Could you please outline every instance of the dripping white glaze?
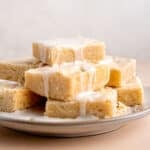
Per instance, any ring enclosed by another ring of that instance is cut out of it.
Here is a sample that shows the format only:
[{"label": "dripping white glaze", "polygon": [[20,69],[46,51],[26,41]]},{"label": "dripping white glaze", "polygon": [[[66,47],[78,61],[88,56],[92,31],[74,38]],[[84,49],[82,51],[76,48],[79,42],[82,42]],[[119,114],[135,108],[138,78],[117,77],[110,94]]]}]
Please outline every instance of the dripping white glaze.
[{"label": "dripping white glaze", "polygon": [[35,72],[42,72],[42,76],[44,87],[44,95],[47,97],[49,97],[49,79],[51,74],[55,72],[59,71],[59,69],[58,65],[56,65],[52,67],[46,67],[48,66],[40,68],[33,70],[33,69],[29,71],[34,73]]},{"label": "dripping white glaze", "polygon": [[40,60],[44,63],[46,63],[46,47],[44,45],[40,45],[39,48],[40,56]]},{"label": "dripping white glaze", "polygon": [[20,84],[14,81],[2,80],[0,80],[0,89],[3,88],[16,88],[22,86]]},{"label": "dripping white glaze", "polygon": [[105,99],[105,96],[103,95],[99,92],[87,91],[89,92],[83,92],[79,93],[76,97],[76,100],[78,100],[80,105],[80,116],[82,117],[86,116],[86,106],[88,101],[94,101],[98,99]]},{"label": "dripping white glaze", "polygon": [[105,99],[104,94],[100,94],[102,93],[98,91],[99,92],[89,91],[85,91],[87,92],[82,92],[77,95],[76,98],[78,101],[92,101],[98,99]]},{"label": "dripping white glaze", "polygon": [[113,63],[113,57],[109,56],[106,56],[104,59],[104,60],[99,61],[99,64],[109,64]]},{"label": "dripping white glaze", "polygon": [[85,89],[83,88],[85,87],[84,84],[84,76],[82,72],[80,75],[80,88],[82,93]]},{"label": "dripping white glaze", "polygon": [[49,78],[50,72],[43,72],[42,76],[43,74],[44,87],[44,94],[48,99],[49,95]]},{"label": "dripping white glaze", "polygon": [[83,49],[82,48],[78,48],[74,50],[75,54],[75,60],[81,60],[79,61],[83,60]]},{"label": "dripping white glaze", "polygon": [[[75,55],[75,59],[78,60],[83,60],[83,50],[84,46],[85,46],[90,43],[94,43],[96,42],[100,43],[99,42],[92,39],[89,39],[81,37],[76,37],[78,38],[64,38],[63,40],[63,38],[51,40],[42,41],[38,41],[41,43],[40,50],[40,57],[43,63],[44,62],[45,64],[46,58],[46,51],[45,47],[47,46],[53,48],[57,48],[58,50],[62,50],[62,48],[70,48],[74,50]],[[101,43],[103,44],[102,41]],[[57,58],[59,57],[58,55]]]},{"label": "dripping white glaze", "polygon": [[89,79],[88,86],[88,90],[92,90],[93,88],[94,83],[96,76],[96,70],[95,69],[91,69],[89,72]]},{"label": "dripping white glaze", "polygon": [[104,101],[108,100],[112,101],[113,104],[114,102],[114,106],[113,110],[115,110],[116,106],[117,102],[116,104],[117,98],[117,91],[115,90],[109,89],[107,89],[103,91],[96,91],[98,92],[92,91],[88,91],[79,93],[76,97],[76,100],[79,101],[80,107],[80,116],[86,116],[86,109],[87,109],[86,107],[88,102],[99,101]]},{"label": "dripping white glaze", "polygon": [[89,64],[84,63],[86,64],[83,64],[83,69],[89,73],[89,78],[88,87],[88,91],[92,90],[93,89],[93,85],[96,77],[96,70],[94,66],[92,66],[94,65],[89,63]]},{"label": "dripping white glaze", "polygon": [[86,116],[86,106],[87,102],[85,101],[79,101],[80,103],[80,116],[82,117]]}]

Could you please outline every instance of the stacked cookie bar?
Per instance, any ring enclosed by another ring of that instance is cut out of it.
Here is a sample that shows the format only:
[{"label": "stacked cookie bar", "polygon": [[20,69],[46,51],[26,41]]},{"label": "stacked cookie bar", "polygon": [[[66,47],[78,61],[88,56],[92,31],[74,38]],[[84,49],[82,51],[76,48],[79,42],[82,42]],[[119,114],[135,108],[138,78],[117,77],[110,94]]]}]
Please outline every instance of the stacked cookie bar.
[{"label": "stacked cookie bar", "polygon": [[15,82],[9,81],[0,80],[0,111],[5,112],[12,112],[18,110],[22,110],[36,105],[40,103],[40,102],[45,99],[40,96],[23,87],[19,84]]},{"label": "stacked cookie bar", "polygon": [[[93,115],[99,118],[114,117],[128,113],[130,107],[143,104],[144,96],[143,88],[140,79],[136,74],[136,59],[131,59],[118,57],[106,56],[105,48],[105,44],[99,41],[80,38],[81,39],[59,39],[48,41],[41,41],[33,42],[32,48],[34,58],[19,62],[0,62],[0,78],[10,80],[21,82],[21,88],[27,90],[41,100],[44,96],[47,99],[45,107],[45,115],[49,117],[70,118],[85,117],[83,116]],[[14,112],[17,108],[15,106]],[[1,101],[0,106],[1,108]]]}]

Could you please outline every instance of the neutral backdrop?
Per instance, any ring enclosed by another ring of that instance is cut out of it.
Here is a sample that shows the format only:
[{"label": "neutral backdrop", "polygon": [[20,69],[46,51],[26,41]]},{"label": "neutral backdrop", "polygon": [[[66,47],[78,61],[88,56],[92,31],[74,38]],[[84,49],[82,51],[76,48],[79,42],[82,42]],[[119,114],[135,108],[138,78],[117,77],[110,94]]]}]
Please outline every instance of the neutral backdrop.
[{"label": "neutral backdrop", "polygon": [[33,40],[41,39],[41,40],[53,38],[58,37],[70,37],[82,36],[94,38],[101,40],[106,42],[107,46],[107,50],[109,54],[127,56],[135,57],[141,59],[148,60],[150,57],[150,0],[0,0],[0,59],[8,57],[20,57],[26,55],[31,55],[31,44]]}]

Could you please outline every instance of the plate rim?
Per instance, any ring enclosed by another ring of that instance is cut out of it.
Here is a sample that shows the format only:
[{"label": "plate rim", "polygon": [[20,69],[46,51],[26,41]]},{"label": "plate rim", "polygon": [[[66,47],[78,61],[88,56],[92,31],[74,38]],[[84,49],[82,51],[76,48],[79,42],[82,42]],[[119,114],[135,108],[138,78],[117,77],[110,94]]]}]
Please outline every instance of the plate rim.
[{"label": "plate rim", "polygon": [[[133,120],[144,117],[145,116],[150,114],[150,104],[148,107],[143,109],[143,110],[137,112],[133,112],[129,114],[115,117],[111,118],[101,119],[96,118],[87,120],[86,119],[78,120],[68,119],[70,120],[61,119],[65,121],[53,121],[53,122],[49,120],[43,120],[45,121],[40,120],[28,119],[29,120],[18,118],[14,118],[7,116],[7,117],[2,115],[2,113],[6,113],[4,112],[0,112],[0,121],[4,121],[16,123],[23,123],[30,124],[47,125],[55,125],[59,126],[60,124],[60,126],[73,125],[78,125],[93,124],[108,123],[122,121],[126,121]],[[150,91],[150,86],[144,86],[144,90],[145,88],[147,89],[148,87]]]},{"label": "plate rim", "polygon": [[150,114],[150,108],[148,108],[144,110],[139,112],[132,113],[127,115],[123,115],[118,117],[109,118],[105,119],[84,120],[78,120],[70,121],[72,120],[61,122],[54,121],[52,122],[49,120],[44,121],[38,120],[40,121],[36,120],[27,120],[19,119],[8,117],[1,116],[1,113],[0,116],[0,121],[5,121],[9,122],[22,123],[31,124],[48,125],[62,125],[60,126],[65,125],[65,126],[68,125],[84,125],[88,123],[89,124],[94,124],[105,123],[116,122],[121,121],[134,120],[138,118],[142,118],[142,117]]}]

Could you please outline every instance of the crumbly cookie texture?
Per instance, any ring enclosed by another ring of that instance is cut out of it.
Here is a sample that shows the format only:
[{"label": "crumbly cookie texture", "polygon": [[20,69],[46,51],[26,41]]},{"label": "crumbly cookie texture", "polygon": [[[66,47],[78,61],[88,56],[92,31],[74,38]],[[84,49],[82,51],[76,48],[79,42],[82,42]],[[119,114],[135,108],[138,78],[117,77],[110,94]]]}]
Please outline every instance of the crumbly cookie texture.
[{"label": "crumbly cookie texture", "polygon": [[135,77],[137,78],[135,79],[123,86],[119,88],[117,88],[118,94],[118,100],[129,106],[142,105],[144,101],[144,92],[143,88],[142,83],[139,77]]},{"label": "crumbly cookie texture", "polygon": [[107,85],[113,87],[120,87],[127,83],[131,80],[135,78],[136,76],[136,61],[135,59],[131,59],[119,57],[109,57],[109,59],[113,61],[108,61],[110,62],[108,64],[110,67],[110,79]]},{"label": "crumbly cookie texture", "polygon": [[49,117],[66,118],[73,118],[82,117],[86,116],[91,115],[95,116],[99,118],[112,117],[116,115],[117,103],[117,91],[113,89],[109,88],[108,88],[95,92],[85,92],[81,93],[78,95],[76,97],[73,101],[67,102],[63,102],[58,100],[50,99],[46,102],[45,115]]},{"label": "crumbly cookie texture", "polygon": [[40,96],[36,94],[35,94],[27,89],[24,88],[20,86],[16,83],[11,82],[9,83],[8,81],[5,83],[1,81],[0,82],[0,111],[5,112],[13,112],[17,110],[20,110],[28,108],[38,104],[43,98]]},{"label": "crumbly cookie texture", "polygon": [[116,117],[124,115],[126,115],[132,112],[132,109],[123,103],[119,101],[117,107],[116,111],[115,116]]},{"label": "crumbly cookie texture", "polygon": [[46,41],[41,41],[33,42],[32,46],[33,52],[33,56],[34,56],[44,63],[51,65],[64,63],[65,62],[74,62],[75,60],[86,61],[95,63],[101,60],[105,57],[105,45],[103,42],[99,42],[99,41],[82,38],[71,38],[67,39],[58,39]]},{"label": "crumbly cookie texture", "polygon": [[108,66],[103,64],[94,64],[81,62],[77,62],[75,63],[69,63],[63,64],[58,66],[58,65],[51,67],[43,67],[41,68],[28,70],[25,74],[25,87],[38,94],[42,96],[48,97],[61,100],[66,101],[72,100],[77,94],[83,91],[96,90],[98,90],[106,85],[109,79],[109,75],[110,71]]},{"label": "crumbly cookie texture", "polygon": [[19,59],[7,61],[0,61],[0,79],[15,81],[20,82],[18,83],[24,84],[24,74],[26,70],[33,68],[37,68],[41,63],[42,62],[38,62],[40,61],[34,58],[22,58],[24,59]]}]

